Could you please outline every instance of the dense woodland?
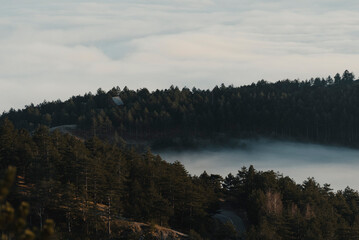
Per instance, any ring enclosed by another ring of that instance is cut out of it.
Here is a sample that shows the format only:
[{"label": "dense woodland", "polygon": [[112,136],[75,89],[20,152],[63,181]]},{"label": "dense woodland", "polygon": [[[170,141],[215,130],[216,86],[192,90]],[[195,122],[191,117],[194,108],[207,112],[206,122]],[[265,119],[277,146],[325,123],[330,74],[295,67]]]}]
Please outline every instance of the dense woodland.
[{"label": "dense woodland", "polygon": [[[222,85],[211,90],[204,90],[172,87],[168,89],[149,92],[146,88],[135,91],[126,88],[115,87],[107,93],[99,89],[95,95],[89,93],[82,96],[75,96],[66,101],[43,102],[37,106],[31,105],[21,110],[11,109],[0,117],[10,119],[17,128],[23,128],[33,131],[41,124],[51,127],[70,124],[78,125],[77,133],[83,137],[88,138],[95,136],[105,139],[117,139],[121,137],[128,141],[135,140],[144,140],[151,141],[152,146],[174,145],[176,142],[185,145],[191,145],[195,139],[210,139],[215,140],[222,136],[239,138],[257,136],[288,138],[299,140],[315,142],[359,146],[359,109],[357,105],[359,101],[359,83],[349,71],[325,79],[315,78],[305,81],[291,81],[287,80],[270,83],[263,80],[255,84],[240,87],[226,86]],[[112,96],[120,96],[124,103],[123,107],[115,105],[112,100]]]},{"label": "dense woodland", "polygon": [[[51,133],[47,127],[39,127],[31,136],[28,131],[15,129],[10,121],[5,120],[0,127],[0,147],[1,169],[5,170],[9,164],[17,167],[17,182],[8,199],[14,205],[20,205],[20,200],[25,200],[30,203],[31,213],[27,219],[30,225],[42,230],[45,219],[51,218],[55,221],[56,239],[139,239],[135,232],[127,231],[126,224],[118,224],[119,219],[127,222],[136,221],[145,222],[169,227],[190,234],[190,239],[239,239],[239,235],[232,231],[233,227],[221,224],[212,218],[224,201],[236,211],[245,213],[247,233],[240,233],[248,239],[359,239],[359,193],[347,187],[344,191],[332,192],[329,185],[320,186],[314,179],[309,179],[302,184],[297,184],[291,179],[270,171],[266,172],[256,171],[253,167],[243,168],[234,175],[230,174],[224,178],[218,175],[209,175],[205,172],[199,176],[190,176],[179,161],[171,165],[149,151],[141,153],[125,145],[119,146],[103,142],[96,137],[83,141],[73,136],[55,131]],[[144,239],[153,239],[149,233]]]},{"label": "dense woodland", "polygon": [[[66,101],[45,102],[37,106],[31,105],[22,110],[11,110],[2,115],[0,121],[0,172],[4,175],[9,165],[17,168],[16,181],[7,200],[14,206],[23,206],[22,201],[30,203],[30,214],[22,217],[27,220],[29,226],[40,233],[49,228],[47,219],[54,219],[55,239],[141,239],[157,239],[150,230],[154,226],[163,226],[188,234],[190,239],[296,239],[350,240],[359,238],[359,193],[349,188],[334,193],[328,184],[321,186],[311,177],[301,184],[296,183],[290,178],[271,171],[264,172],[255,170],[253,166],[245,167],[226,176],[203,173],[199,176],[191,176],[180,162],[168,163],[149,149],[144,150],[126,142],[146,142],[156,146],[191,145],[194,139],[214,139],[234,137],[268,136],[359,147],[358,121],[359,117],[359,83],[350,72],[346,71],[341,75],[337,74],[334,78],[321,79],[317,78],[302,82],[288,80],[271,83],[263,81],[247,86],[237,88],[223,85],[212,90],[203,90],[172,87],[168,89],[150,92],[146,89],[134,90],[115,88],[106,93],[99,89],[96,95],[75,96]],[[231,224],[223,224],[212,217],[224,206],[242,217],[246,226],[246,232],[237,233]],[[49,131],[52,126],[76,124],[78,128],[71,134],[64,134],[57,130]],[[1,197],[3,193],[0,181],[0,230],[6,233],[3,223],[5,200]],[[132,222],[148,223],[150,231],[144,232],[131,231]],[[120,96],[125,104],[121,106],[114,105],[112,96]]]},{"label": "dense woodland", "polygon": [[15,202],[19,199],[26,200],[32,208],[31,223],[41,229],[45,219],[50,218],[55,220],[58,236],[62,239],[83,239],[87,237],[91,239],[108,239],[112,232],[119,232],[118,225],[111,227],[111,221],[120,220],[151,222],[163,226],[168,226],[187,233],[191,230],[208,237],[216,223],[209,217],[219,208],[218,195],[211,186],[207,179],[200,177],[191,177],[180,162],[171,164],[152,154],[149,150],[144,153],[140,153],[125,146],[118,147],[113,144],[107,144],[95,137],[84,142],[70,135],[64,135],[56,131],[50,133],[48,127],[40,127],[31,135],[27,130],[16,130],[10,121],[5,120],[0,127],[0,160],[3,171],[10,165],[17,167],[18,176],[16,189],[10,197],[10,201]]}]

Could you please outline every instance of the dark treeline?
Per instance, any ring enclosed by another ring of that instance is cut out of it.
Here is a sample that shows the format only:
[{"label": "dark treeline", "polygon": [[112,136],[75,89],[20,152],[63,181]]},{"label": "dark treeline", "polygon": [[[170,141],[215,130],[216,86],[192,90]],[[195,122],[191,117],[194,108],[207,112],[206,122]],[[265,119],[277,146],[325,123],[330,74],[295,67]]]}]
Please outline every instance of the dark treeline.
[{"label": "dark treeline", "polygon": [[[172,87],[168,89],[149,92],[146,88],[135,91],[127,89],[114,88],[107,93],[99,89],[95,95],[90,93],[83,96],[75,96],[66,101],[45,102],[37,106],[31,105],[22,110],[16,111],[12,109],[1,116],[12,121],[17,128],[24,128],[32,131],[42,124],[51,127],[75,123],[78,127],[77,133],[86,138],[97,136],[103,139],[116,139],[120,136],[127,140],[149,140],[158,145],[162,143],[170,145],[179,139],[183,143],[189,143],[197,138],[215,139],[219,136],[244,137],[252,136],[281,137],[317,142],[359,146],[359,109],[356,105],[359,101],[359,83],[349,71],[325,79],[315,78],[305,81],[287,80],[270,83],[263,80],[255,84],[240,87],[226,86],[222,85],[211,90],[204,90]],[[111,97],[119,95],[124,102],[124,106],[115,106]]]},{"label": "dark treeline", "polygon": [[[198,177],[189,175],[183,166],[178,162],[170,164],[148,151],[141,153],[124,145],[118,147],[114,144],[105,143],[95,137],[84,141],[68,134],[64,135],[56,131],[51,133],[47,127],[39,127],[31,135],[25,130],[16,130],[10,121],[6,120],[0,125],[0,160],[2,173],[10,164],[17,167],[17,184],[9,198],[13,205],[20,205],[20,200],[29,201],[31,208],[31,213],[27,220],[31,227],[44,228],[43,223],[49,218],[55,220],[56,238],[61,239],[140,239],[136,232],[130,231],[132,221],[137,221],[165,226],[191,234],[191,239],[239,239],[230,225],[217,222],[212,217],[224,203],[245,220],[247,233],[240,233],[248,239],[289,239],[306,239],[345,240],[358,239],[359,229],[359,193],[349,188],[334,193],[327,184],[322,187],[312,179],[308,179],[302,184],[297,184],[291,179],[270,171],[265,172],[257,171],[252,167],[240,169],[236,175],[229,174],[225,179],[218,175],[209,175],[205,172]],[[144,239],[159,239],[147,234]]]},{"label": "dark treeline", "polygon": [[247,229],[246,240],[271,240],[275,239],[292,240],[351,240],[358,239],[359,233],[359,193],[348,187],[343,191],[333,193],[328,184],[321,186],[312,178],[309,178],[301,184],[296,184],[291,178],[283,176],[272,171],[261,172],[256,170],[251,166],[248,168],[243,168],[239,170],[236,176],[230,174],[224,179],[223,186],[228,201],[237,209],[245,209],[250,223]]},{"label": "dark treeline", "polygon": [[41,230],[46,219],[53,219],[56,224],[57,238],[62,239],[137,239],[138,238],[120,234],[122,227],[126,230],[126,226],[119,224],[118,220],[135,221],[156,224],[185,232],[197,233],[203,236],[216,236],[215,229],[221,229],[221,225],[209,217],[219,208],[219,193],[214,191],[207,179],[199,177],[191,177],[180,162],[170,164],[148,151],[141,153],[125,146],[119,147],[113,144],[105,143],[95,137],[84,142],[71,135],[64,135],[56,131],[51,133],[47,127],[41,126],[30,135],[27,130],[16,130],[10,121],[6,120],[0,125],[0,169],[3,173],[11,165],[17,167],[17,182],[15,191],[9,196],[11,202],[19,204],[20,199],[29,202],[32,209],[28,222]]}]

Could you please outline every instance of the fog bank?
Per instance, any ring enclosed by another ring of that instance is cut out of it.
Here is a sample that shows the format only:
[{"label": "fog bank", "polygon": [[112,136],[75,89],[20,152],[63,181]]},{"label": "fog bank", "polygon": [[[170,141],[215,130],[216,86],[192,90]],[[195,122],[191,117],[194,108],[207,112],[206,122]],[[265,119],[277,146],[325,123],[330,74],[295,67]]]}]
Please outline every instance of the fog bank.
[{"label": "fog bank", "polygon": [[260,140],[249,140],[243,141],[243,147],[193,150],[179,151],[165,151],[159,152],[162,158],[169,162],[173,162],[177,160],[184,164],[189,173],[193,175],[199,175],[204,171],[225,176],[229,173],[236,174],[238,170],[244,166],[248,167],[252,165],[258,170],[272,170],[281,173],[285,176],[289,176],[294,179],[297,183],[301,183],[309,177],[314,177],[319,184],[329,183],[334,190],[338,190],[343,189],[348,186],[359,191],[359,150],[340,147],[291,142],[275,141],[264,139]]}]

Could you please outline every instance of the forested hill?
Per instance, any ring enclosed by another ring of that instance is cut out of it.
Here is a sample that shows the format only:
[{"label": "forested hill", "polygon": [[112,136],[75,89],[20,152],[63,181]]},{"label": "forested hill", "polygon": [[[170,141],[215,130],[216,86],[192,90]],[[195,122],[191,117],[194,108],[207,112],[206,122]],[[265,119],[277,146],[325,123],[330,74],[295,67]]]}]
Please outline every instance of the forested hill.
[{"label": "forested hill", "polygon": [[[309,81],[282,81],[275,83],[260,82],[239,88],[220,86],[212,90],[182,89],[172,87],[167,90],[158,90],[151,93],[145,89],[134,91],[116,88],[106,93],[101,90],[95,95],[90,94],[74,97],[65,102],[55,102],[45,103],[18,111],[12,110],[2,115],[0,121],[0,173],[4,173],[9,165],[17,167],[17,180],[8,200],[16,207],[24,200],[30,203],[31,212],[28,218],[30,227],[44,228],[44,219],[51,218],[56,221],[56,239],[157,239],[154,233],[165,226],[182,232],[181,237],[192,239],[240,239],[245,236],[247,240],[264,239],[357,239],[359,231],[359,192],[349,188],[334,193],[327,184],[320,186],[315,180],[310,178],[300,184],[273,171],[256,171],[253,166],[245,167],[227,176],[203,173],[199,176],[191,176],[180,162],[168,163],[149,151],[140,152],[123,142],[102,141],[101,138],[116,141],[122,137],[129,140],[164,140],[173,137],[184,139],[194,137],[208,139],[220,136],[242,137],[256,135],[293,138],[358,146],[359,139],[357,125],[359,110],[357,106],[359,85],[352,74],[346,71],[341,77],[338,73],[333,79],[313,79]],[[219,211],[227,209],[242,217],[247,231],[238,233],[230,223],[224,224],[213,218]],[[74,124],[78,126],[75,133],[86,137],[81,139],[69,134],[64,134],[46,127]],[[6,229],[1,228],[7,222],[0,219],[0,227],[5,235],[8,228],[12,232],[16,226],[8,224]],[[120,95],[125,105],[118,106],[113,103],[112,97]],[[144,226],[141,231],[132,230],[140,226]],[[0,200],[0,207],[5,206],[5,202]]]},{"label": "forested hill", "polygon": [[[52,127],[62,125],[77,124],[77,134],[87,138],[94,136],[109,139],[116,139],[120,136],[126,140],[150,140],[158,143],[165,142],[171,144],[167,139],[178,140],[185,142],[195,138],[214,139],[219,136],[243,137],[250,136],[286,137],[298,140],[359,146],[359,128],[358,124],[359,116],[359,83],[349,71],[325,79],[315,78],[305,81],[287,80],[270,83],[262,80],[255,84],[240,87],[226,86],[222,85],[211,90],[205,90],[171,87],[169,89],[150,92],[146,89],[130,90],[126,87],[122,89],[118,87],[112,89],[107,93],[99,89],[95,95],[90,93],[83,96],[75,96],[64,102],[58,101],[41,103],[37,106],[31,105],[22,110],[5,112],[1,117],[10,119],[17,128],[24,128],[32,131],[40,124]],[[117,106],[112,100],[112,96],[120,96],[125,105]]]},{"label": "forested hill", "polygon": [[[245,239],[250,240],[271,240],[276,239],[295,240],[299,239],[338,240],[358,239],[359,227],[359,193],[349,188],[333,193],[328,185],[321,186],[311,178],[298,185],[290,178],[271,171],[256,171],[252,166],[240,169],[235,175],[230,174],[224,178],[214,174],[209,175],[205,172],[199,176],[190,176],[180,162],[168,163],[150,152],[140,153],[124,145],[120,147],[102,141],[95,137],[84,142],[68,134],[63,135],[56,131],[51,132],[45,127],[38,128],[31,135],[28,131],[15,129],[9,120],[0,123],[0,173],[4,172],[10,164],[17,167],[17,176],[16,183],[8,199],[15,207],[24,205],[19,203],[24,200],[30,203],[30,213],[28,217],[29,227],[41,229],[45,228],[45,219],[52,218],[55,222],[55,239],[94,239],[98,240],[119,239],[133,240],[144,239],[164,239],[157,234],[157,230],[167,227],[183,232],[182,237],[166,239],[227,240]],[[247,231],[238,233],[230,223],[222,224],[213,217],[218,211],[223,202],[231,206],[232,212],[241,215],[245,221]],[[22,222],[8,223],[14,222],[11,216],[19,215],[18,211],[8,211],[10,205],[1,199],[0,226],[3,238],[16,229],[24,227]],[[0,179],[1,198],[4,194],[3,183]],[[149,226],[140,232],[135,229],[141,226]],[[15,239],[34,239],[32,238],[11,238]]]}]

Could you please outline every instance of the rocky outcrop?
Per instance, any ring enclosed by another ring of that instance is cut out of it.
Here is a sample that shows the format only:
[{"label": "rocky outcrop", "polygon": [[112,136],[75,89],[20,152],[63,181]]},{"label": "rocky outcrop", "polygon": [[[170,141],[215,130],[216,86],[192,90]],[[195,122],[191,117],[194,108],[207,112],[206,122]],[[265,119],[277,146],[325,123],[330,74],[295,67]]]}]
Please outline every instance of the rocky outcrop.
[{"label": "rocky outcrop", "polygon": [[182,233],[168,228],[163,227],[153,224],[148,224],[123,220],[117,220],[113,222],[114,229],[113,234],[115,237],[115,239],[134,239],[139,240],[143,239],[174,240],[187,240],[189,239],[188,235]]}]

